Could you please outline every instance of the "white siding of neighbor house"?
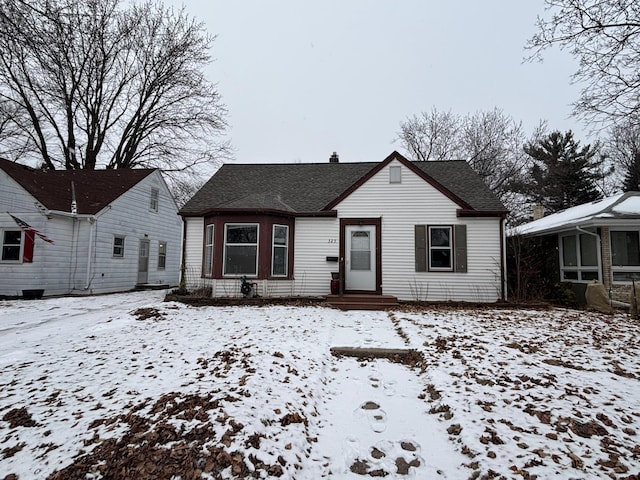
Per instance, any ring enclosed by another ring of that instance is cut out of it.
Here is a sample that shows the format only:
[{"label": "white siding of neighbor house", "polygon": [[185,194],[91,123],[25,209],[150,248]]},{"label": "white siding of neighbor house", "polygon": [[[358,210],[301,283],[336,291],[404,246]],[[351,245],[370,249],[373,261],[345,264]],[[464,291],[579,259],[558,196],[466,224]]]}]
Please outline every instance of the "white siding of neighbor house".
[{"label": "white siding of neighbor house", "polygon": [[[147,284],[175,286],[179,283],[182,245],[182,220],[177,214],[177,206],[160,174],[157,170],[148,176],[97,214],[95,238],[95,262],[90,275],[91,280],[89,288],[93,293],[101,293],[126,290],[135,287],[138,279],[138,258],[140,239],[147,239],[150,243],[148,278]],[[125,249],[123,258],[113,257],[113,240],[115,234],[125,236]],[[158,260],[159,244],[162,240],[167,243],[166,268],[158,269]],[[158,212],[150,211],[151,188],[159,189]]]},{"label": "white siding of neighbor house", "polygon": [[[435,188],[398,162],[393,161],[336,206],[340,218],[380,217],[382,225],[382,294],[390,294],[404,300],[439,301],[472,301],[491,302],[501,297],[501,251],[500,218],[481,218],[457,217],[456,212],[459,206]],[[414,225],[450,225],[465,224],[467,228],[467,273],[445,272],[415,272]],[[401,183],[389,183],[389,166],[402,166]]]},{"label": "white siding of neighbor house", "polygon": [[[182,233],[182,222],[177,213],[177,208],[159,172],[152,173],[100,212],[94,216],[50,213],[47,217],[36,207],[34,198],[10,179],[1,180],[4,174],[0,171],[0,179],[3,195],[0,199],[1,212],[9,211],[48,236],[55,244],[49,244],[36,237],[33,263],[0,263],[0,295],[20,295],[23,289],[45,289],[45,295],[78,294],[95,294],[130,290],[136,286],[138,269],[138,256],[139,240],[146,237],[150,242],[148,284],[174,286],[179,282]],[[123,258],[113,258],[113,234],[125,235],[125,253]],[[152,187],[159,189],[159,208],[157,213],[149,211],[149,203]],[[166,268],[158,269],[159,241],[167,242]],[[4,191],[9,182],[14,183],[14,195],[22,199],[5,204]],[[0,228],[15,228],[15,223],[4,212],[0,217]]]},{"label": "white siding of neighbor house", "polygon": [[[58,233],[61,226],[48,221],[38,210],[36,199],[32,196],[2,170],[0,170],[0,236],[4,230],[19,230],[18,224],[9,216],[9,212],[53,239]],[[51,255],[52,246],[36,236],[34,248],[34,257],[32,263],[13,262],[0,262],[0,295],[13,296],[21,295],[23,289],[50,288],[61,282],[62,278],[51,278],[43,272],[42,261]],[[68,251],[68,246],[63,243],[61,249]]]}]

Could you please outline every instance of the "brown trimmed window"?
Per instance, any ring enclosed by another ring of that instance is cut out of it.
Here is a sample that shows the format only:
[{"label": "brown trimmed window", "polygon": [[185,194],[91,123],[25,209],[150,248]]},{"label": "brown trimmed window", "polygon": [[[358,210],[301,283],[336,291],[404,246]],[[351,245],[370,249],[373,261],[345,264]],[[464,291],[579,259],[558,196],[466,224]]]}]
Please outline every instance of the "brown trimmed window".
[{"label": "brown trimmed window", "polygon": [[209,224],[211,225],[206,225],[205,236],[204,254],[203,275],[209,277],[213,275],[214,246],[214,224]]},{"label": "brown trimmed window", "polygon": [[286,225],[273,224],[272,249],[272,275],[275,277],[286,277],[288,274],[288,247],[289,227]]},{"label": "brown trimmed window", "polygon": [[224,265],[224,275],[235,276],[257,276],[258,272],[258,256],[259,224],[225,224]]}]

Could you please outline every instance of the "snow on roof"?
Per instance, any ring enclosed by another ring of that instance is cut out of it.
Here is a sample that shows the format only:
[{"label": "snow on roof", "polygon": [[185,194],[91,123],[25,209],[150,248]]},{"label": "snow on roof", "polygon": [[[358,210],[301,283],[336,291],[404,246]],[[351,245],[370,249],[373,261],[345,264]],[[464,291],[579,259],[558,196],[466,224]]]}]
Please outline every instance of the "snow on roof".
[{"label": "snow on roof", "polygon": [[616,213],[630,215],[636,215],[640,214],[640,194],[635,196],[631,196],[621,201],[617,204],[613,206],[612,211]]},{"label": "snow on roof", "polygon": [[640,217],[640,192],[627,192],[604,198],[600,200],[584,204],[558,212],[519,226],[510,231],[508,235],[530,235],[555,232],[577,226],[583,226],[597,219],[607,219],[625,217],[632,215]]}]

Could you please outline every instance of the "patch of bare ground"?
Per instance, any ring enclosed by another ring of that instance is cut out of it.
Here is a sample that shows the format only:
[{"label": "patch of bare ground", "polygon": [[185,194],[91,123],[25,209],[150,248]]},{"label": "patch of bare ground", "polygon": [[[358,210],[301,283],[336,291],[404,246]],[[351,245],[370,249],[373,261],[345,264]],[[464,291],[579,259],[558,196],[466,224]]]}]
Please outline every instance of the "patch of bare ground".
[{"label": "patch of bare ground", "polygon": [[[175,392],[164,395],[149,406],[150,417],[143,417],[138,413],[143,406],[136,407],[128,413],[94,422],[91,428],[116,424],[127,426],[126,432],[118,439],[106,439],[102,441],[95,437],[96,446],[88,453],[80,454],[71,465],[50,475],[47,480],[83,480],[90,476],[98,475],[102,478],[117,478],[123,480],[169,480],[173,478],[200,479],[205,474],[218,479],[222,470],[229,469],[235,478],[250,478],[281,477],[286,463],[281,456],[276,464],[266,464],[252,455],[229,449],[234,437],[244,430],[244,426],[226,415],[223,404],[239,400],[231,395],[212,394],[202,395],[190,394],[186,395]],[[282,425],[304,421],[303,416],[293,413],[282,418]],[[260,434],[251,434],[247,438],[248,445],[260,446]],[[187,420],[190,427],[176,426],[177,420]],[[219,425],[226,426],[221,436]]]},{"label": "patch of bare ground", "polygon": [[31,415],[28,411],[26,407],[12,409],[3,415],[2,420],[8,422],[10,428],[23,427],[33,427],[38,424],[33,420]]}]

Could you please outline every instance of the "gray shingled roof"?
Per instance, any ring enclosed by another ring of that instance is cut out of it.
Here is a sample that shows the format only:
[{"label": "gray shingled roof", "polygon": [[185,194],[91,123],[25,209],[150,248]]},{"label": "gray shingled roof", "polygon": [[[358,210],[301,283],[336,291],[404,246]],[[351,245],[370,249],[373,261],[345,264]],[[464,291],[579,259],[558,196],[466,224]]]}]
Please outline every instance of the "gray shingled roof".
[{"label": "gray shingled roof", "polygon": [[[216,173],[183,207],[179,213],[186,215],[197,215],[213,209],[253,209],[264,210],[269,209],[295,213],[304,212],[319,212],[374,168],[381,162],[366,162],[364,163],[280,164],[225,164]],[[493,211],[506,210],[503,206],[465,161],[411,162],[430,177],[476,210]]]}]

